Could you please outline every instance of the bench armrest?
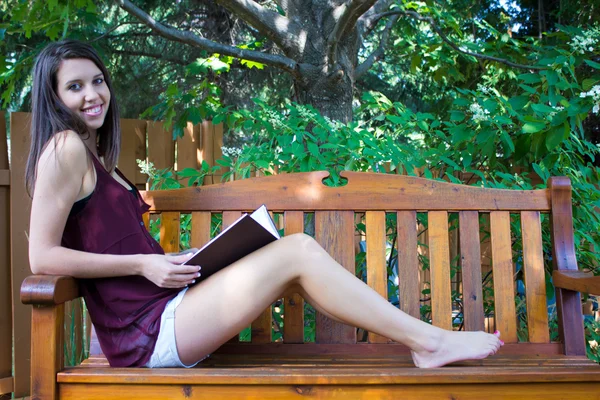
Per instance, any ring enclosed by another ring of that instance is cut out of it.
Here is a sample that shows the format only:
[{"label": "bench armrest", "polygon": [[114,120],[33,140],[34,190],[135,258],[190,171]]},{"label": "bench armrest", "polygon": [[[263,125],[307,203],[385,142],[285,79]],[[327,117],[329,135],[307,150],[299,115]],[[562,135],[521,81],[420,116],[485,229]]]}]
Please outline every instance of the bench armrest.
[{"label": "bench armrest", "polygon": [[78,284],[75,278],[68,276],[40,275],[33,275],[26,278],[21,285],[20,297],[23,304],[42,305],[57,305],[80,297]]},{"label": "bench armrest", "polygon": [[589,294],[600,295],[600,276],[595,276],[591,273],[581,271],[567,270],[555,270],[553,273],[553,282],[555,287]]}]

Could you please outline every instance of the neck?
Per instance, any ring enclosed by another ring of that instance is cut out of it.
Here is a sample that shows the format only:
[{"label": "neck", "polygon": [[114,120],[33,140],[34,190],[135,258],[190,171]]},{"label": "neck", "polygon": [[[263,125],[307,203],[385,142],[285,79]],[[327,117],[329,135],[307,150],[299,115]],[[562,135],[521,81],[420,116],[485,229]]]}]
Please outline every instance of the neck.
[{"label": "neck", "polygon": [[96,157],[98,157],[97,144],[97,130],[94,129],[89,131],[89,136],[84,139],[83,140],[85,144],[91,151]]}]

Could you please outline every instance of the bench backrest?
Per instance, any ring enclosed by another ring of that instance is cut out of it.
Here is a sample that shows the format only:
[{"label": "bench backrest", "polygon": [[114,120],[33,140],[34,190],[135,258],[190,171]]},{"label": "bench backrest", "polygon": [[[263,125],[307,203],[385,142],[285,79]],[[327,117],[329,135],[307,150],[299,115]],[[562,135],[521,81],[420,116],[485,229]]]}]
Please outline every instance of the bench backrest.
[{"label": "bench backrest", "polygon": [[[282,213],[285,234],[304,232],[305,214],[314,212],[314,237],[338,262],[355,273],[356,237],[356,222],[362,219],[366,227],[366,282],[388,299],[388,263],[386,248],[396,234],[398,290],[399,308],[411,315],[421,319],[421,307],[431,303],[424,316],[437,326],[452,330],[458,312],[464,316],[463,330],[499,329],[510,353],[581,354],[583,330],[576,327],[562,329],[562,319],[581,319],[581,308],[576,299],[557,296],[563,343],[551,343],[548,324],[548,304],[544,264],[551,256],[556,268],[575,268],[571,213],[570,182],[565,178],[552,178],[548,189],[519,191],[481,188],[405,176],[369,173],[342,172],[348,183],[341,187],[327,187],[322,182],[328,175],[327,171],[271,176],[172,191],[148,191],[143,194],[153,213],[161,213],[160,243],[168,253],[179,251],[181,213],[191,213],[191,247],[200,247],[210,239],[211,215],[222,212],[223,228],[235,221],[242,213],[251,211],[263,204],[276,214]],[[277,344],[277,351],[290,351],[281,346],[303,343],[304,309],[301,297],[284,299],[283,344]],[[358,344],[357,329],[316,315],[316,344]],[[269,308],[251,326],[251,344],[271,343],[272,313]],[[460,279],[451,271],[450,231],[454,225],[448,219],[458,221],[459,250],[456,257]],[[491,267],[490,273],[482,274],[481,240],[489,231]],[[548,214],[553,243],[553,249],[543,249],[542,214]],[[369,333],[367,343],[388,345],[388,339]],[[520,238],[511,231],[511,216],[520,218]],[[397,220],[397,232],[386,232],[386,216]],[[423,286],[423,269],[428,263],[430,286]],[[462,293],[462,301],[453,302],[453,287]],[[526,307],[526,318],[517,319],[517,307]],[[417,215],[426,217],[426,224],[418,224]],[[422,237],[425,230],[428,237],[425,244]],[[378,351],[387,351],[385,347],[377,346]],[[483,313],[486,299],[488,311]]]}]

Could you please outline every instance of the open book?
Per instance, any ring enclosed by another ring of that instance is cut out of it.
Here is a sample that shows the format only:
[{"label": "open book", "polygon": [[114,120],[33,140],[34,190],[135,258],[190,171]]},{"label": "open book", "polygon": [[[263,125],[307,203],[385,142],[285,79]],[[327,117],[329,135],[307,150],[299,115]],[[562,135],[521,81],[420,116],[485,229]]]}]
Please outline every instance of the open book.
[{"label": "open book", "polygon": [[278,231],[264,204],[251,214],[245,214],[200,249],[187,261],[183,264],[202,266],[201,275],[195,282],[205,279],[216,272],[249,254],[280,238]]}]

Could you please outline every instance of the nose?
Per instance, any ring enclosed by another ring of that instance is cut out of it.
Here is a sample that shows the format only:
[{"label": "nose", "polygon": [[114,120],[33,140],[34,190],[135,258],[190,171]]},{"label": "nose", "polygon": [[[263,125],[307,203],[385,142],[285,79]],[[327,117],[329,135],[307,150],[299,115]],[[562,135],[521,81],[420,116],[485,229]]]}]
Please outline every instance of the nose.
[{"label": "nose", "polygon": [[87,102],[93,102],[99,98],[99,94],[98,93],[94,87],[90,85],[91,86],[88,86],[86,92],[85,90],[84,100]]}]

